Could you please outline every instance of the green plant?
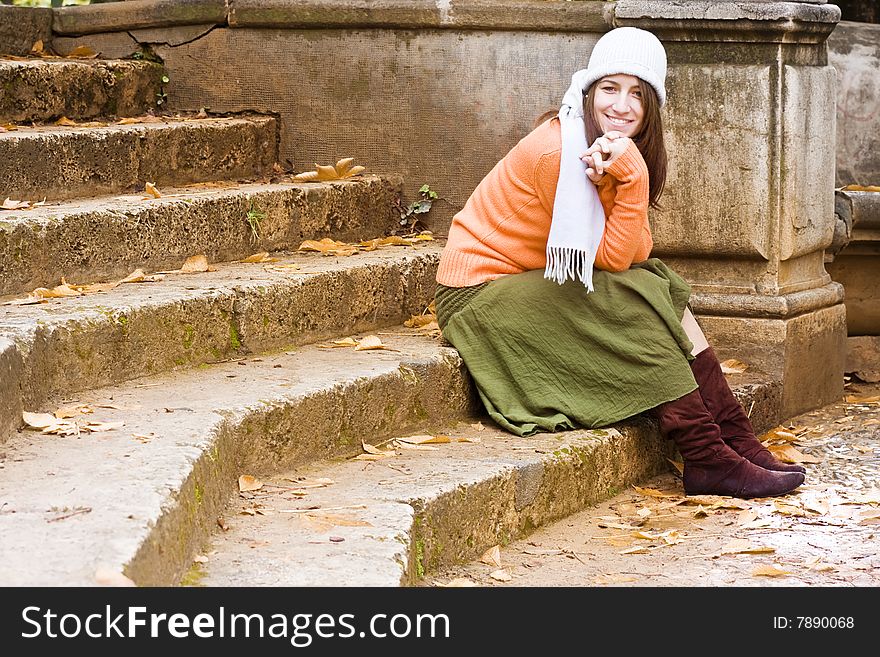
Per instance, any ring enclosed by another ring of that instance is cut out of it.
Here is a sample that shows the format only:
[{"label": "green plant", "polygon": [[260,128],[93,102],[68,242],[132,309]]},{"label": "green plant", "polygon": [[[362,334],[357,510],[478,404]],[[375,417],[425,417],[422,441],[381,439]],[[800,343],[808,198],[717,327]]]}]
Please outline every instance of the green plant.
[{"label": "green plant", "polygon": [[415,231],[420,221],[419,215],[427,213],[431,208],[435,200],[439,199],[438,195],[435,191],[431,190],[428,184],[424,184],[418,191],[420,198],[409,205],[405,210],[401,208],[400,218],[400,225],[405,226],[411,231]]},{"label": "green plant", "polygon": [[163,75],[161,79],[161,84],[160,89],[156,94],[157,99],[155,104],[160,107],[167,102],[167,94],[165,91],[165,86],[170,80],[167,75]]},{"label": "green plant", "polygon": [[251,242],[256,243],[259,239],[260,235],[261,223],[267,217],[266,213],[255,207],[252,201],[246,216],[246,220],[249,226],[251,233]]}]

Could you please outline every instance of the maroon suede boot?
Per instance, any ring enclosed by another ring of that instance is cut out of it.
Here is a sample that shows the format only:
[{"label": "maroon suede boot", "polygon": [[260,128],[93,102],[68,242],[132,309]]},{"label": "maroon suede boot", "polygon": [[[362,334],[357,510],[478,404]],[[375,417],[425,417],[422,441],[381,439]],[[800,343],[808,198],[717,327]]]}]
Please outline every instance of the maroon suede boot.
[{"label": "maroon suede boot", "polygon": [[712,348],[708,347],[697,355],[691,363],[691,367],[705,405],[720,428],[722,439],[739,455],[768,470],[806,473],[806,469],[800,465],[783,463],[774,457],[757,438],[749,419],[743,408],[730,389],[719,362]]},{"label": "maroon suede boot", "polygon": [[686,495],[707,494],[726,495],[743,498],[775,496],[787,493],[798,487],[804,480],[804,473],[769,471],[740,456],[721,439],[721,431],[706,408],[698,389],[681,398],[658,406],[653,411],[659,422],[662,433],[675,441],[684,460],[683,478]]}]

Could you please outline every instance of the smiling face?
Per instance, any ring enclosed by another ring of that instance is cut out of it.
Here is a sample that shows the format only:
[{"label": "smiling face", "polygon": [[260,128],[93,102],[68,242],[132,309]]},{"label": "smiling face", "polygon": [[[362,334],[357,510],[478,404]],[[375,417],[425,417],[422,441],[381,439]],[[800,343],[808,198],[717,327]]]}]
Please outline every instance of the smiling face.
[{"label": "smiling face", "polygon": [[617,131],[628,137],[633,138],[638,132],[641,127],[645,113],[641,88],[637,77],[626,74],[617,74],[605,77],[595,83],[595,90],[593,96],[593,113],[595,121],[603,134],[612,130]]}]

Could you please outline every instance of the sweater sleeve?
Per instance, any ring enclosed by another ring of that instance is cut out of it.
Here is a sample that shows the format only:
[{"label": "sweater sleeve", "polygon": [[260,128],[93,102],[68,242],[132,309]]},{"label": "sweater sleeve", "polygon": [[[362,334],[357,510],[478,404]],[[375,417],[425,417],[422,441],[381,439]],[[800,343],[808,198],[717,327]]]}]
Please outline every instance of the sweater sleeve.
[{"label": "sweater sleeve", "polygon": [[647,167],[635,143],[631,141],[627,149],[606,171],[606,179],[600,186],[614,185],[612,208],[609,212],[606,206],[606,221],[604,233],[598,249],[595,264],[597,268],[609,271],[624,271],[634,263],[647,259],[653,245],[647,213],[649,204],[649,176]]}]

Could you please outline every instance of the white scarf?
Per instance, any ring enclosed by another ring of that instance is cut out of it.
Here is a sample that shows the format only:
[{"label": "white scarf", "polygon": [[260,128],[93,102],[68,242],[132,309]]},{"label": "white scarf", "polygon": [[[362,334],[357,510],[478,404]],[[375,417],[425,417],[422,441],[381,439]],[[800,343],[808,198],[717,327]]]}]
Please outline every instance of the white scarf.
[{"label": "white scarf", "polygon": [[583,98],[588,70],[582,69],[573,74],[571,85],[564,96],[559,114],[562,140],[560,170],[546,252],[546,263],[544,277],[562,284],[568,279],[579,280],[584,284],[589,292],[593,291],[592,272],[597,250],[605,228],[605,215],[595,185],[586,177],[586,166],[580,157],[588,148],[583,117]]}]

